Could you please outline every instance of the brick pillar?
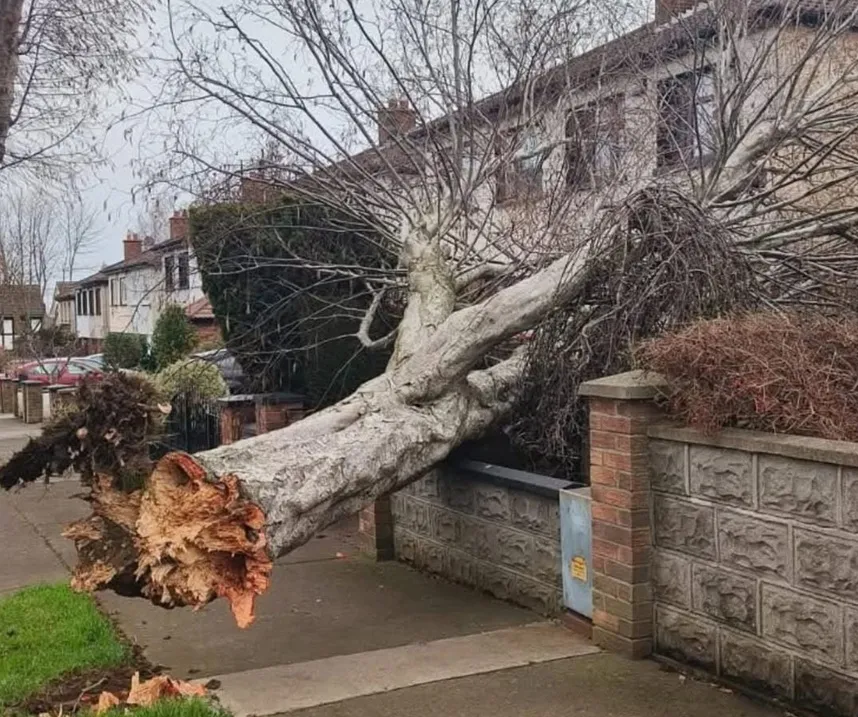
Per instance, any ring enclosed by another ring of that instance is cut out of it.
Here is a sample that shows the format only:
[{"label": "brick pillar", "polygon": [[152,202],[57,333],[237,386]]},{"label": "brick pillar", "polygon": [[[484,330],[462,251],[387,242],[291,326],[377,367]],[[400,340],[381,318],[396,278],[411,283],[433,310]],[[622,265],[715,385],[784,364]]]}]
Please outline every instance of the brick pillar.
[{"label": "brick pillar", "polygon": [[18,418],[23,418],[23,380],[17,380],[15,385],[14,394],[13,414]]},{"label": "brick pillar", "polygon": [[390,560],[394,559],[393,523],[390,496],[385,496],[378,499],[371,505],[361,510],[359,514],[359,537],[362,552],[374,559],[379,561]]},{"label": "brick pillar", "polygon": [[0,380],[0,413],[9,414],[14,414],[17,390],[17,380],[9,377],[5,377]]},{"label": "brick pillar", "polygon": [[52,392],[51,397],[51,416],[55,415],[56,412],[64,410],[69,406],[74,404],[77,393],[77,388],[61,386],[57,390]]},{"label": "brick pillar", "polygon": [[257,428],[259,434],[268,432],[282,428],[297,420],[303,419],[305,401],[303,396],[291,393],[268,393],[257,395],[255,408]]},{"label": "brick pillar", "polygon": [[36,381],[23,381],[23,421],[28,424],[43,422],[43,401],[42,397],[43,389],[43,383]]},{"label": "brick pillar", "polygon": [[578,393],[589,398],[590,424],[589,434],[593,559],[593,640],[595,644],[630,657],[641,658],[652,652],[653,612],[650,566],[652,547],[650,477],[647,444],[647,428],[660,414],[653,400],[664,383],[659,377],[638,370],[583,383]]},{"label": "brick pillar", "polygon": [[219,421],[220,425],[220,440],[223,445],[234,443],[242,438],[244,424],[251,420],[255,410],[255,396],[251,394],[229,396],[218,400],[220,411]]}]

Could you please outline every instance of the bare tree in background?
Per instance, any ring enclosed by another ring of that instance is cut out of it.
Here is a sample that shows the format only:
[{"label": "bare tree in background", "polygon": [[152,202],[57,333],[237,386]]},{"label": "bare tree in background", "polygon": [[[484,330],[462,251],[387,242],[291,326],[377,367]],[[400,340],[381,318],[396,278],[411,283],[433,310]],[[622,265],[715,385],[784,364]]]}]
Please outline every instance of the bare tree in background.
[{"label": "bare tree in background", "polygon": [[61,204],[60,226],[63,264],[61,271],[61,280],[73,281],[79,259],[92,249],[97,240],[96,212],[79,197],[64,198]]},{"label": "bare tree in background", "polygon": [[53,174],[73,163],[91,162],[98,153],[98,139],[87,134],[86,129],[120,84],[134,74],[137,60],[132,53],[135,36],[147,19],[152,3],[146,0],[0,0],[0,171],[19,166]]},{"label": "bare tree in background", "polygon": [[[584,39],[600,19],[587,3],[559,0],[552,3],[390,0],[365,8],[351,2],[234,2],[213,15],[191,2],[174,9],[176,108],[193,107],[194,126],[184,117],[176,124],[175,183],[210,176],[231,153],[235,134],[264,135],[281,148],[284,161],[255,177],[266,195],[284,192],[346,211],[375,228],[399,270],[362,278],[373,301],[357,335],[367,347],[394,342],[388,370],[342,401],[284,429],[191,457],[174,457],[160,465],[143,492],[120,498],[103,482],[94,489],[96,517],[71,529],[83,560],[76,581],[91,588],[134,577],[143,593],[159,604],[201,604],[218,596],[229,598],[240,625],[251,621],[253,597],[266,588],[273,558],[302,544],[321,528],[416,479],[464,441],[480,435],[507,415],[524,390],[532,361],[515,339],[533,328],[544,360],[575,367],[621,353],[635,337],[751,295],[761,302],[833,305],[843,299],[856,266],[854,201],[856,108],[855,9],[852,2],[713,5],[664,27],[646,26],[592,50]],[[403,303],[402,320],[391,336],[370,336],[372,314],[388,296]],[[317,266],[296,256],[309,269],[360,277],[360,266]],[[124,552],[123,530],[134,536],[135,555]]]},{"label": "bare tree in background", "polygon": [[41,192],[20,190],[0,200],[0,265],[3,273],[0,282],[7,285],[37,285],[43,295],[54,280],[72,280],[78,259],[91,248],[95,240],[95,213],[78,197],[65,197],[55,199]]}]

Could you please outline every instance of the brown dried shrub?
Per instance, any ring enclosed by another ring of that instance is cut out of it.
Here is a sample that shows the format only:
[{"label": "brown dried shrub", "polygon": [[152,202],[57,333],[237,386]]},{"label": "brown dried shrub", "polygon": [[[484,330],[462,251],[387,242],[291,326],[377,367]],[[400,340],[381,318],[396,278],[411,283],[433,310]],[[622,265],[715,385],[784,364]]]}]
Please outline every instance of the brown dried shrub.
[{"label": "brown dried shrub", "polygon": [[806,313],[772,313],[747,314],[694,323],[688,327],[645,342],[635,351],[638,367],[660,373],[668,379],[670,390],[666,402],[669,414],[685,423],[710,432],[723,427],[737,427],[763,431],[813,436],[841,440],[858,441],[858,319],[854,316],[828,316]]}]

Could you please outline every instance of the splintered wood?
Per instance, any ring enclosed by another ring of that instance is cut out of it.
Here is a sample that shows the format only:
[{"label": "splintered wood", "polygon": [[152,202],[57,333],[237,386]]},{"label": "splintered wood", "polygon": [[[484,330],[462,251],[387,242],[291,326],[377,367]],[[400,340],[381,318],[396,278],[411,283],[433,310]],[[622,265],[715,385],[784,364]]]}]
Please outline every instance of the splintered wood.
[{"label": "splintered wood", "polygon": [[206,695],[206,690],[203,686],[176,679],[165,675],[157,676],[143,682],[140,681],[139,673],[135,673],[132,678],[130,688],[124,699],[111,692],[101,692],[94,713],[98,715],[124,703],[128,705],[145,706],[153,705],[159,700],[177,697],[202,697]]},{"label": "splintered wood", "polygon": [[69,526],[63,535],[75,541],[79,562],[71,582],[74,589],[92,591],[108,586],[122,594],[140,594],[161,605],[201,607],[217,597],[227,598],[238,626],[247,627],[254,620],[254,598],[268,588],[272,566],[264,533],[265,517],[260,507],[240,497],[237,478],[230,475],[212,479],[188,454],[172,453],[161,460],[142,491],[123,493],[115,489],[110,478],[100,475],[94,482],[91,495],[92,515]]}]

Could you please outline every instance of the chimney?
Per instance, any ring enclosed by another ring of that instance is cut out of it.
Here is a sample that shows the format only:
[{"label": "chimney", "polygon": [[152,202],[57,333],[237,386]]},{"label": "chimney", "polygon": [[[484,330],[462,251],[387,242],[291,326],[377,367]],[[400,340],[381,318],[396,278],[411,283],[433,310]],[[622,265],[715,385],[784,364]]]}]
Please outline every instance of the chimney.
[{"label": "chimney", "polygon": [[129,232],[123,242],[124,254],[124,260],[129,261],[140,256],[142,252],[143,243],[138,234]]},{"label": "chimney", "polygon": [[667,23],[673,18],[683,14],[690,10],[700,3],[700,0],[655,0],[655,21],[658,25]]},{"label": "chimney", "polygon": [[186,210],[179,211],[175,211],[169,221],[170,227],[170,240],[187,240],[188,236],[188,214]]},{"label": "chimney", "polygon": [[403,99],[391,98],[386,106],[380,107],[377,112],[378,138],[379,145],[383,145],[395,138],[400,137],[406,134],[417,126],[417,112]]}]

